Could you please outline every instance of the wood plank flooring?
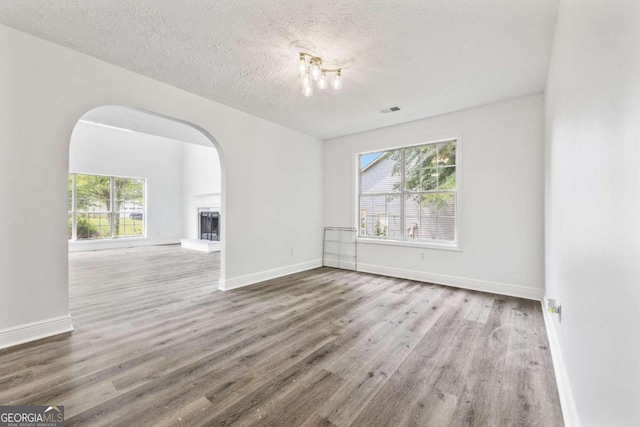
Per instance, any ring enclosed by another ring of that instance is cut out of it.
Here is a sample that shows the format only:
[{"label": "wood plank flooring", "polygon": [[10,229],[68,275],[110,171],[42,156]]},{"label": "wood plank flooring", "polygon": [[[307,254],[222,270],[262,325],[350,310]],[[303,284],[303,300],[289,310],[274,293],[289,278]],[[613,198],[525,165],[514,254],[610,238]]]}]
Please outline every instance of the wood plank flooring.
[{"label": "wood plank flooring", "polygon": [[537,302],[323,267],[235,291],[221,292],[215,289],[219,267],[219,255],[188,251],[176,246],[158,247],[70,254],[70,302],[75,332],[0,351],[0,404],[64,404],[67,426],[178,426],[274,425],[283,426],[511,426],[516,425],[563,426],[551,359],[540,306]]}]

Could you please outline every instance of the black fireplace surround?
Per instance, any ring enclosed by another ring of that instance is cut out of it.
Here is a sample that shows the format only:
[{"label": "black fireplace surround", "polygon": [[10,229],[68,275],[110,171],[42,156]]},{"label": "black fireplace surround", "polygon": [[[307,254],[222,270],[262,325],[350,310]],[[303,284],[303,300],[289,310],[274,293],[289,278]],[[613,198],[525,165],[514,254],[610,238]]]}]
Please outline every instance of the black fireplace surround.
[{"label": "black fireplace surround", "polygon": [[214,241],[219,241],[220,239],[219,234],[220,216],[219,212],[211,211],[201,211],[199,217],[199,239],[203,240]]}]

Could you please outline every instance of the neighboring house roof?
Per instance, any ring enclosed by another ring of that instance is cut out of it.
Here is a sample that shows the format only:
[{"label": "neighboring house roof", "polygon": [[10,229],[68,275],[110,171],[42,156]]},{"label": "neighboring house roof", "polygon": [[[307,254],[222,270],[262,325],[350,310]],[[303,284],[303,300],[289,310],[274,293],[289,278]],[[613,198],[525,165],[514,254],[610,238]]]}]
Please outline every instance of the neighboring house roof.
[{"label": "neighboring house roof", "polygon": [[392,193],[399,184],[400,179],[398,171],[394,174],[394,167],[396,163],[391,153],[385,152],[360,171],[360,189],[361,193],[378,194]]},{"label": "neighboring house roof", "polygon": [[389,152],[386,152],[382,154],[382,155],[375,159],[366,166],[360,170],[362,171],[360,172],[364,172],[369,169],[374,165],[381,161],[384,157],[385,159],[389,154]]}]

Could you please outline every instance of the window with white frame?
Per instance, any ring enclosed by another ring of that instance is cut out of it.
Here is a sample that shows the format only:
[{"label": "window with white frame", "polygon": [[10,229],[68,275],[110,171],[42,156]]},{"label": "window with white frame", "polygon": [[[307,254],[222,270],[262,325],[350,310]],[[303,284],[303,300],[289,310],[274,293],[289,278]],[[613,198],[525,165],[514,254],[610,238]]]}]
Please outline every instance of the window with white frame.
[{"label": "window with white frame", "polygon": [[145,232],[145,179],[97,175],[69,173],[68,236],[69,240],[109,239],[127,237],[143,237]]},{"label": "window with white frame", "polygon": [[359,237],[364,238],[455,246],[457,242],[457,179],[456,168],[457,140],[431,143],[359,155]]}]

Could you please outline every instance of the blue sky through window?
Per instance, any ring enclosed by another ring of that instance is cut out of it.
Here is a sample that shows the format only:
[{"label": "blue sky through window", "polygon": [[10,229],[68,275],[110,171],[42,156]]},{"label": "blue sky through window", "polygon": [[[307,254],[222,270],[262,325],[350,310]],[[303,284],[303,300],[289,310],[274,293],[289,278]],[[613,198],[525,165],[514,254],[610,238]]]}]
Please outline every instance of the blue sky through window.
[{"label": "blue sky through window", "polygon": [[383,152],[377,152],[375,153],[369,153],[360,155],[360,169],[364,169],[366,167],[382,155],[385,153]]}]

